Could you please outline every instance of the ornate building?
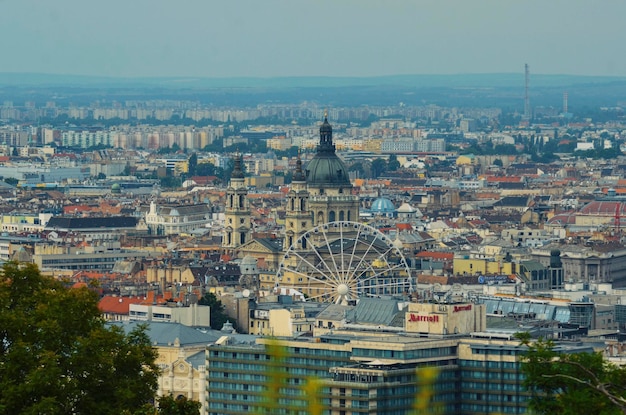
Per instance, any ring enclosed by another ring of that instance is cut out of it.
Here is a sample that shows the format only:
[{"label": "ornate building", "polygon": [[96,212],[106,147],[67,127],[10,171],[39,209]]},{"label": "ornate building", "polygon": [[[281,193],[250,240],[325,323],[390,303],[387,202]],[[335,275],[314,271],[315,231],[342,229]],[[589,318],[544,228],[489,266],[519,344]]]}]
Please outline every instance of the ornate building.
[{"label": "ornate building", "polygon": [[234,167],[229,185],[226,191],[225,226],[222,243],[222,247],[228,250],[233,250],[249,242],[250,238],[250,219],[251,215],[247,198],[247,190],[244,180],[244,174],[241,166],[242,160],[241,155],[237,155],[234,161]]},{"label": "ornate building", "polygon": [[[352,194],[352,185],[349,179],[346,166],[336,153],[332,138],[332,129],[326,116],[320,128],[320,139],[316,154],[303,171],[302,161],[298,158],[290,190],[286,196],[285,236],[280,239],[261,238],[247,241],[237,245],[224,242],[222,247],[235,249],[239,258],[249,255],[263,262],[268,270],[276,271],[285,251],[293,245],[295,249],[309,249],[308,238],[299,238],[318,225],[335,221],[359,221],[359,197]],[[226,225],[225,238],[228,238],[231,200],[231,194],[239,197],[246,194],[244,188],[235,193],[234,178],[227,192]],[[261,276],[261,283],[273,284],[273,276]],[[233,218],[234,223],[241,217]]]},{"label": "ornate building", "polygon": [[[290,190],[287,195],[287,199],[285,223],[285,239],[283,245],[284,249],[289,248],[304,232],[312,227],[312,215],[309,209],[309,193],[307,189],[306,179],[302,167],[302,160],[298,157],[295,171],[293,177]],[[298,244],[298,248],[306,248],[306,242],[304,241]]]},{"label": "ornate building", "polygon": [[183,205],[167,206],[158,205],[155,201],[152,201],[147,212],[142,208],[146,225],[149,233],[153,235],[178,235],[191,232],[197,229],[204,228],[210,220],[211,214],[211,208],[206,204]]},{"label": "ornate building", "polygon": [[312,212],[314,226],[333,221],[358,221],[359,215],[359,201],[358,196],[352,195],[352,185],[349,179],[347,169],[342,160],[336,155],[332,137],[332,128],[326,116],[324,121],[320,128],[320,140],[316,154],[306,167],[306,179],[308,191],[311,195],[308,209]]}]

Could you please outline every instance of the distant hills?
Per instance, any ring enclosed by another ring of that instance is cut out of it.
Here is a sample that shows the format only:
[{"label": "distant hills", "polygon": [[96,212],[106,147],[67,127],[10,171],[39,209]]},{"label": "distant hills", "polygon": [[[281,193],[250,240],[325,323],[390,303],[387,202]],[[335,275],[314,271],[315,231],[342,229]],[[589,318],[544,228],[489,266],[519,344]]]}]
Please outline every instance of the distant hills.
[{"label": "distant hills", "polygon": [[[264,103],[290,104],[308,101],[327,106],[392,105],[402,103],[408,105],[424,105],[496,107],[518,110],[523,109],[524,73],[465,74],[447,75],[403,75],[372,77],[287,77],[265,78],[242,77],[224,78],[179,77],[137,78],[123,78],[32,73],[0,73],[0,100],[12,100],[16,102],[34,101],[40,103],[52,100],[60,104],[85,105],[96,100],[142,100],[161,99],[184,100],[216,105],[253,106]],[[626,77],[531,74],[529,92],[532,106],[562,106],[563,93],[568,91],[570,110],[623,105],[626,95]]]},{"label": "distant hills", "polygon": [[[139,87],[200,88],[283,88],[336,87],[377,87],[382,86],[422,88],[507,88],[524,86],[524,73],[425,75],[400,75],[369,77],[280,77],[266,78],[244,77],[222,78],[183,77],[127,78],[75,75],[66,75],[35,73],[0,73],[0,86],[12,86],[16,87],[37,86],[46,87],[55,86],[78,87]],[[626,77],[531,74],[531,87],[551,87],[615,83],[626,83]]]}]

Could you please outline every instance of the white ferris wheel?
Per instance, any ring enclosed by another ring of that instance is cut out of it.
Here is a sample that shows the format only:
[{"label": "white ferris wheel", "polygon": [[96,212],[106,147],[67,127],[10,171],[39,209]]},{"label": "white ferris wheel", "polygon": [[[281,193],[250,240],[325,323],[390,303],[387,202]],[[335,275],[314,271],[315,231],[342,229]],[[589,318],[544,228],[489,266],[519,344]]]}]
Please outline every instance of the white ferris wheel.
[{"label": "white ferris wheel", "polygon": [[279,267],[275,282],[276,288],[288,288],[297,290],[311,301],[328,302],[347,304],[362,297],[407,296],[414,290],[410,269],[402,252],[391,239],[373,227],[361,223],[349,221],[337,221],[323,224],[310,229],[294,242],[285,253]]}]

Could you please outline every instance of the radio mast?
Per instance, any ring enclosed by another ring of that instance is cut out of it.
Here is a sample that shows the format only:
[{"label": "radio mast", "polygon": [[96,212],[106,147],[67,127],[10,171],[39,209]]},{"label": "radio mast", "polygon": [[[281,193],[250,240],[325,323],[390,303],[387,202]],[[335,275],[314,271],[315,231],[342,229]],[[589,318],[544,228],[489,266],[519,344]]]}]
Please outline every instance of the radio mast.
[{"label": "radio mast", "polygon": [[530,102],[529,97],[529,86],[530,76],[529,65],[525,63],[525,86],[524,109],[524,119],[529,120],[530,120],[531,116]]}]

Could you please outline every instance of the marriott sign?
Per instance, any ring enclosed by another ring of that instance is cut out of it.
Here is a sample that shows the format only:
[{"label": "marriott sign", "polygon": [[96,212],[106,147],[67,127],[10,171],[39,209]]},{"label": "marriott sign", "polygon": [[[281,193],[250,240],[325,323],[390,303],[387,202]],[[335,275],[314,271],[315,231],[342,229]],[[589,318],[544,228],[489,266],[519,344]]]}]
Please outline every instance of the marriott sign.
[{"label": "marriott sign", "polygon": [[439,322],[439,316],[437,315],[420,315],[411,313],[410,315],[409,313],[409,317],[408,321],[413,322]]}]

